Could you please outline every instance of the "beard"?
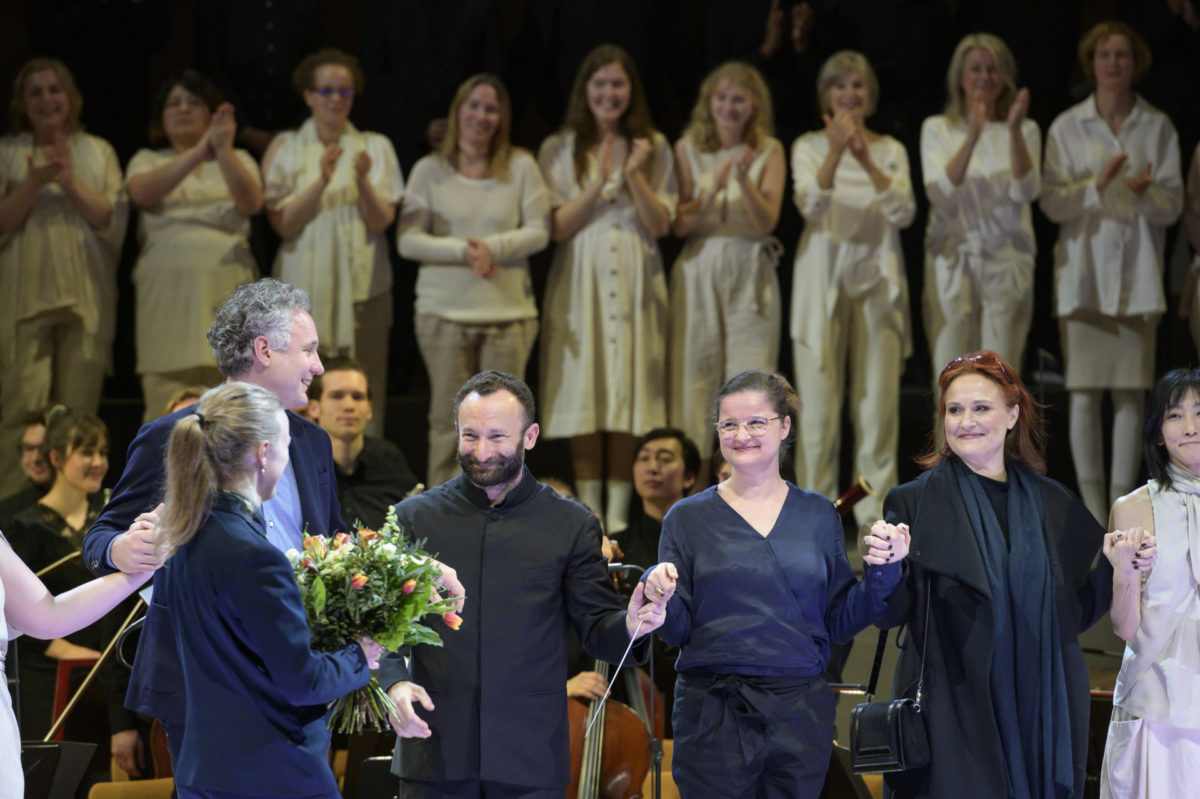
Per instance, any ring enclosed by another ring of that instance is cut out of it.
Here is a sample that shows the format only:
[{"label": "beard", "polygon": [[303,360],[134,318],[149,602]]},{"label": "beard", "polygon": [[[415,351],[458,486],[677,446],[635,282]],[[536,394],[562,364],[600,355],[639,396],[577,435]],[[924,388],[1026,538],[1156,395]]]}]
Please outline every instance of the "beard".
[{"label": "beard", "polygon": [[504,484],[516,480],[522,473],[524,462],[524,449],[519,447],[517,451],[511,456],[497,458],[494,462],[486,466],[481,465],[474,456],[469,454],[457,453],[457,461],[468,478],[474,485],[480,488],[486,488]]}]

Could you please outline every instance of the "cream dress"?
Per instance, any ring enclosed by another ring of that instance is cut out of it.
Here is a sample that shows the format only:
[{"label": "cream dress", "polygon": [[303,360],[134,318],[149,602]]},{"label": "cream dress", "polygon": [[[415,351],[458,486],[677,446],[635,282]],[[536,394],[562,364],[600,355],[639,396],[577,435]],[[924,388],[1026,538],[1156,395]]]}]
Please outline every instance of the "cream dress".
[{"label": "cream dress", "polygon": [[1114,706],[1101,775],[1101,799],[1176,799],[1195,795],[1200,781],[1200,480],[1175,467],[1169,466],[1173,485],[1170,491],[1162,491],[1155,480],[1148,484],[1158,551],[1153,569],[1141,590],[1141,623],[1134,639],[1128,642],[1114,693]]},{"label": "cream dress", "polygon": [[[666,423],[667,287],[658,243],[645,231],[619,169],[611,177],[587,220],[575,235],[557,246],[549,273],[543,311],[541,373],[544,434],[552,438],[572,437],[600,431],[623,432],[637,435]],[[574,132],[551,135],[540,148],[539,161],[549,190],[552,210],[575,197],[582,191],[573,166]],[[666,138],[656,132],[653,138],[654,155],[647,182],[673,219],[678,198],[671,149]],[[584,185],[597,178],[601,168],[593,154],[589,156]]]},{"label": "cream dress", "polygon": [[[754,369],[772,372],[777,368],[781,319],[781,299],[776,269],[783,246],[773,237],[759,233],[752,221],[739,182],[731,175],[706,215],[688,237],[671,273],[669,359],[670,365],[669,422],[683,430],[706,455],[712,450],[713,431],[709,416],[711,403],[725,381],[745,370]],[[701,152],[687,136],[681,142],[695,184],[693,198],[712,187],[718,168],[731,157],[741,157],[745,144],[712,152]],[[758,186],[774,148],[782,148],[774,138],[765,140],[748,173],[748,180]]]},{"label": "cream dress", "polygon": [[[218,308],[237,286],[256,279],[256,264],[249,245],[250,218],[236,210],[232,196],[217,163],[210,160],[191,173],[158,204],[139,213],[139,254],[132,276],[136,291],[137,372],[141,374],[179,371],[196,367],[216,367],[216,361],[205,337]],[[127,167],[126,180],[159,167],[178,156],[172,149],[140,150]],[[235,150],[237,159],[259,181],[259,166],[245,150]]]}]

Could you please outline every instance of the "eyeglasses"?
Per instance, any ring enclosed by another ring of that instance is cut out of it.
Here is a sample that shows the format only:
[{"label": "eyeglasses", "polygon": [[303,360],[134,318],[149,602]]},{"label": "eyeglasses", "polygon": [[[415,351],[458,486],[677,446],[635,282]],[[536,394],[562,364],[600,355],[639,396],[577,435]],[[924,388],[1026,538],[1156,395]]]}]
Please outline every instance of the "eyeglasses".
[{"label": "eyeglasses", "polygon": [[324,98],[329,98],[335,95],[342,99],[352,99],[355,95],[355,89],[339,89],[327,86],[311,89],[317,94]]},{"label": "eyeglasses", "polygon": [[743,425],[746,429],[747,433],[753,436],[758,436],[766,433],[771,422],[785,417],[777,416],[768,418],[753,418],[742,421],[730,419],[722,420],[716,423],[715,428],[721,436],[728,437],[734,436]]},{"label": "eyeglasses", "polygon": [[959,356],[950,361],[942,371],[942,376],[956,367],[968,363],[987,363],[994,364],[1005,378],[1010,380],[1012,379],[1003,362],[996,356],[990,353],[982,353],[966,356]]}]

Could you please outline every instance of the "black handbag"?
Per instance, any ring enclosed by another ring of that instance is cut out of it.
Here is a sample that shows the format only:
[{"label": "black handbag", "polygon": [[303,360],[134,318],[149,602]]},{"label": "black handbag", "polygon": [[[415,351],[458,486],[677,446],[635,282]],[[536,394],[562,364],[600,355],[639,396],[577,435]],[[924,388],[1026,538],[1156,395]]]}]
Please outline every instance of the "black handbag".
[{"label": "black handbag", "polygon": [[888,633],[885,629],[880,631],[871,677],[866,693],[868,701],[857,705],[851,710],[850,731],[851,768],[855,774],[896,772],[919,768],[928,764],[931,758],[926,718],[922,712],[923,682],[925,659],[925,646],[928,636],[929,603],[931,591],[927,591],[925,620],[925,639],[922,643],[921,666],[915,698],[894,699],[886,702],[873,702]]}]

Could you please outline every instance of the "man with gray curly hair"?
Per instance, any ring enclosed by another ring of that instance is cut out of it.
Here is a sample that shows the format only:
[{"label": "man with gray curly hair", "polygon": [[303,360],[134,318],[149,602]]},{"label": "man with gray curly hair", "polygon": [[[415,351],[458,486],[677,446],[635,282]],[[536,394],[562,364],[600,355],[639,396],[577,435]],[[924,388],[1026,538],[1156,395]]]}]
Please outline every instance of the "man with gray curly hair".
[{"label": "man with gray curly hair", "polygon": [[[274,393],[286,409],[306,404],[309,383],[324,371],[318,353],[318,337],[306,292],[277,280],[266,278],[240,287],[221,305],[207,336],[221,371],[228,378],[258,385]],[[117,571],[132,573],[161,566],[156,553],[154,527],[162,509],[164,456],[174,423],[197,408],[193,405],[144,425],[129,448],[127,465],[108,502],[83,542],[83,555],[88,568],[98,575]],[[279,549],[299,548],[302,534],[329,536],[342,528],[330,438],[320,427],[289,411],[290,462],[277,484],[274,497],[261,505],[269,540]],[[132,673],[125,706],[162,721],[173,759],[179,750],[185,711],[182,672],[175,647],[172,622],[161,583],[170,578],[170,566],[159,571]],[[443,569],[445,584],[462,593],[452,570]]]}]

